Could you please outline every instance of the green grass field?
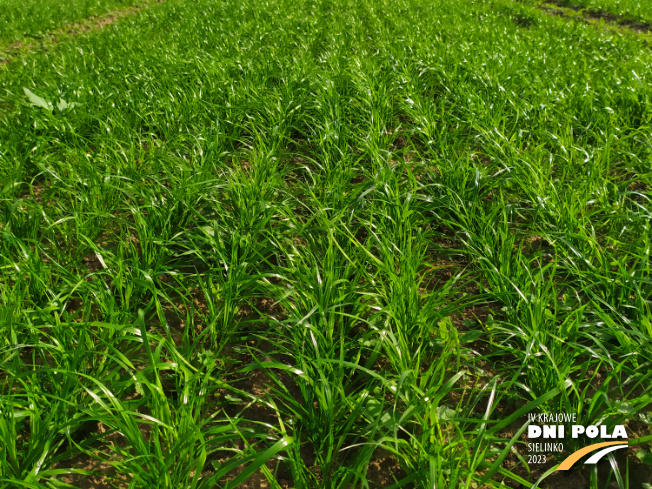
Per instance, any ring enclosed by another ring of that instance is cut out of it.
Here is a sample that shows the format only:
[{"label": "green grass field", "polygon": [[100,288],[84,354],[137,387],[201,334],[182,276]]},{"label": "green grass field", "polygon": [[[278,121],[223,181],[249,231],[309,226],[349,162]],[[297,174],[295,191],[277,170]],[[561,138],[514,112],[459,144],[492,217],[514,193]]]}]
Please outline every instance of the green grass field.
[{"label": "green grass field", "polygon": [[[650,480],[652,420],[652,164],[652,52],[633,34],[613,32],[507,0],[297,0],[166,0],[97,30],[64,39],[48,48],[22,52],[0,67],[0,488],[400,488],[640,488]],[[579,465],[567,476],[553,471],[566,455],[602,439],[565,439],[565,451],[538,465],[529,461],[525,435],[527,414],[573,412],[582,424],[626,425],[629,437],[642,442],[599,466]],[[61,22],[54,9],[50,18],[0,16],[11,32],[35,32]]]}]

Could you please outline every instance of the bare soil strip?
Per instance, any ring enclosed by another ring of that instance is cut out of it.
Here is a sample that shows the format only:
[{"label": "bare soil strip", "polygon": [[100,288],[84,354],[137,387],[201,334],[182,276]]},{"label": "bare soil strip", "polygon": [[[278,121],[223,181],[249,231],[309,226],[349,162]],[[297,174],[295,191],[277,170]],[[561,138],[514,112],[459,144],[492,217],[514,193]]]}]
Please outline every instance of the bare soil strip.
[{"label": "bare soil strip", "polygon": [[112,24],[122,18],[134,15],[155,4],[162,2],[164,0],[139,0],[136,4],[126,7],[109,11],[102,15],[92,16],[77,22],[66,25],[53,30],[41,36],[5,45],[0,44],[0,66],[7,64],[21,54],[38,50],[42,50],[54,45],[58,44],[66,39],[90,32],[102,29]]},{"label": "bare soil strip", "polygon": [[624,28],[639,33],[647,33],[652,32],[652,24],[638,21],[633,19],[616,15],[612,13],[599,10],[595,10],[583,5],[572,4],[566,0],[546,0],[536,6],[548,11],[554,15],[558,15],[579,18],[590,24],[595,24],[602,21],[612,26]]}]

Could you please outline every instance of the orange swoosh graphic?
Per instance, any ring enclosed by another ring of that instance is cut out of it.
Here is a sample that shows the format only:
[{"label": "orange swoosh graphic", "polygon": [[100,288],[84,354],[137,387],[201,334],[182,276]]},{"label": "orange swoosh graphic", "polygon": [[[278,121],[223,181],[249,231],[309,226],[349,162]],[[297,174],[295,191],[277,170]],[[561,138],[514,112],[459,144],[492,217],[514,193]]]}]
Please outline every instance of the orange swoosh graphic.
[{"label": "orange swoosh graphic", "polygon": [[627,440],[623,441],[605,442],[601,443],[593,444],[577,451],[572,454],[565,459],[559,466],[556,470],[569,470],[575,462],[576,462],[583,456],[599,448],[619,444],[626,444]]}]

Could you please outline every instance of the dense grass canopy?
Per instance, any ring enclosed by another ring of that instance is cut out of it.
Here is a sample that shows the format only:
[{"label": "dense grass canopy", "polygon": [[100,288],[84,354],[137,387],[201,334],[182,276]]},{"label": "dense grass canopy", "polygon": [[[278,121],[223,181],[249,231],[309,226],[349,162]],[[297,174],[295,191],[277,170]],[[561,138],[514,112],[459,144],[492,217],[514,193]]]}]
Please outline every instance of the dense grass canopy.
[{"label": "dense grass canopy", "polygon": [[[538,487],[610,487],[644,482],[652,455],[645,442],[601,470],[581,465],[562,483],[552,472],[568,453],[600,440],[565,439],[564,453],[549,453],[543,465],[527,459],[527,413],[575,413],[580,424],[626,425],[630,439],[649,437],[652,420],[652,269],[651,260],[652,56],[643,35],[555,15],[533,4],[501,0],[166,0],[77,36],[61,36],[40,50],[36,33],[127,2],[87,2],[69,14],[16,16],[13,0],[0,0],[0,42],[26,41],[0,68],[0,487],[55,488],[80,486],[146,488],[280,487],[305,488],[463,488]],[[61,7],[56,0],[42,1],[43,12]]]}]

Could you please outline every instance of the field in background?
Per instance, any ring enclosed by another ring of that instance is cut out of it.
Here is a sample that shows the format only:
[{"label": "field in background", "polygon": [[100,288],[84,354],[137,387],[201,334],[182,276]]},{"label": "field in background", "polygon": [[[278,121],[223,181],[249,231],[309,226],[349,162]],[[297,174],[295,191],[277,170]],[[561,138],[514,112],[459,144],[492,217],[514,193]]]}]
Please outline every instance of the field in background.
[{"label": "field in background", "polygon": [[[651,261],[652,53],[633,33],[615,33],[512,1],[355,0],[168,0],[112,24],[0,65],[0,487],[234,488],[525,487],[577,488],[638,487],[650,481],[652,408],[652,268]],[[627,424],[629,437],[649,440],[594,471],[580,466],[566,476],[546,473],[567,454],[599,440],[566,440],[566,451],[541,466],[528,463],[524,432],[527,412],[574,412],[581,424]],[[44,29],[35,21],[20,30]]]},{"label": "field in background", "polygon": [[92,15],[100,15],[112,9],[133,5],[135,0],[67,0],[63,1],[43,0],[0,0],[0,43],[23,41],[27,38],[40,37],[51,30],[69,23],[78,21]]},{"label": "field in background", "polygon": [[[630,20],[639,22],[652,23],[652,3],[644,0],[553,0],[552,4],[565,5],[577,9],[584,9],[598,13],[602,13],[609,19],[613,16],[620,17],[625,21]],[[529,0],[535,2],[538,0]]]}]

